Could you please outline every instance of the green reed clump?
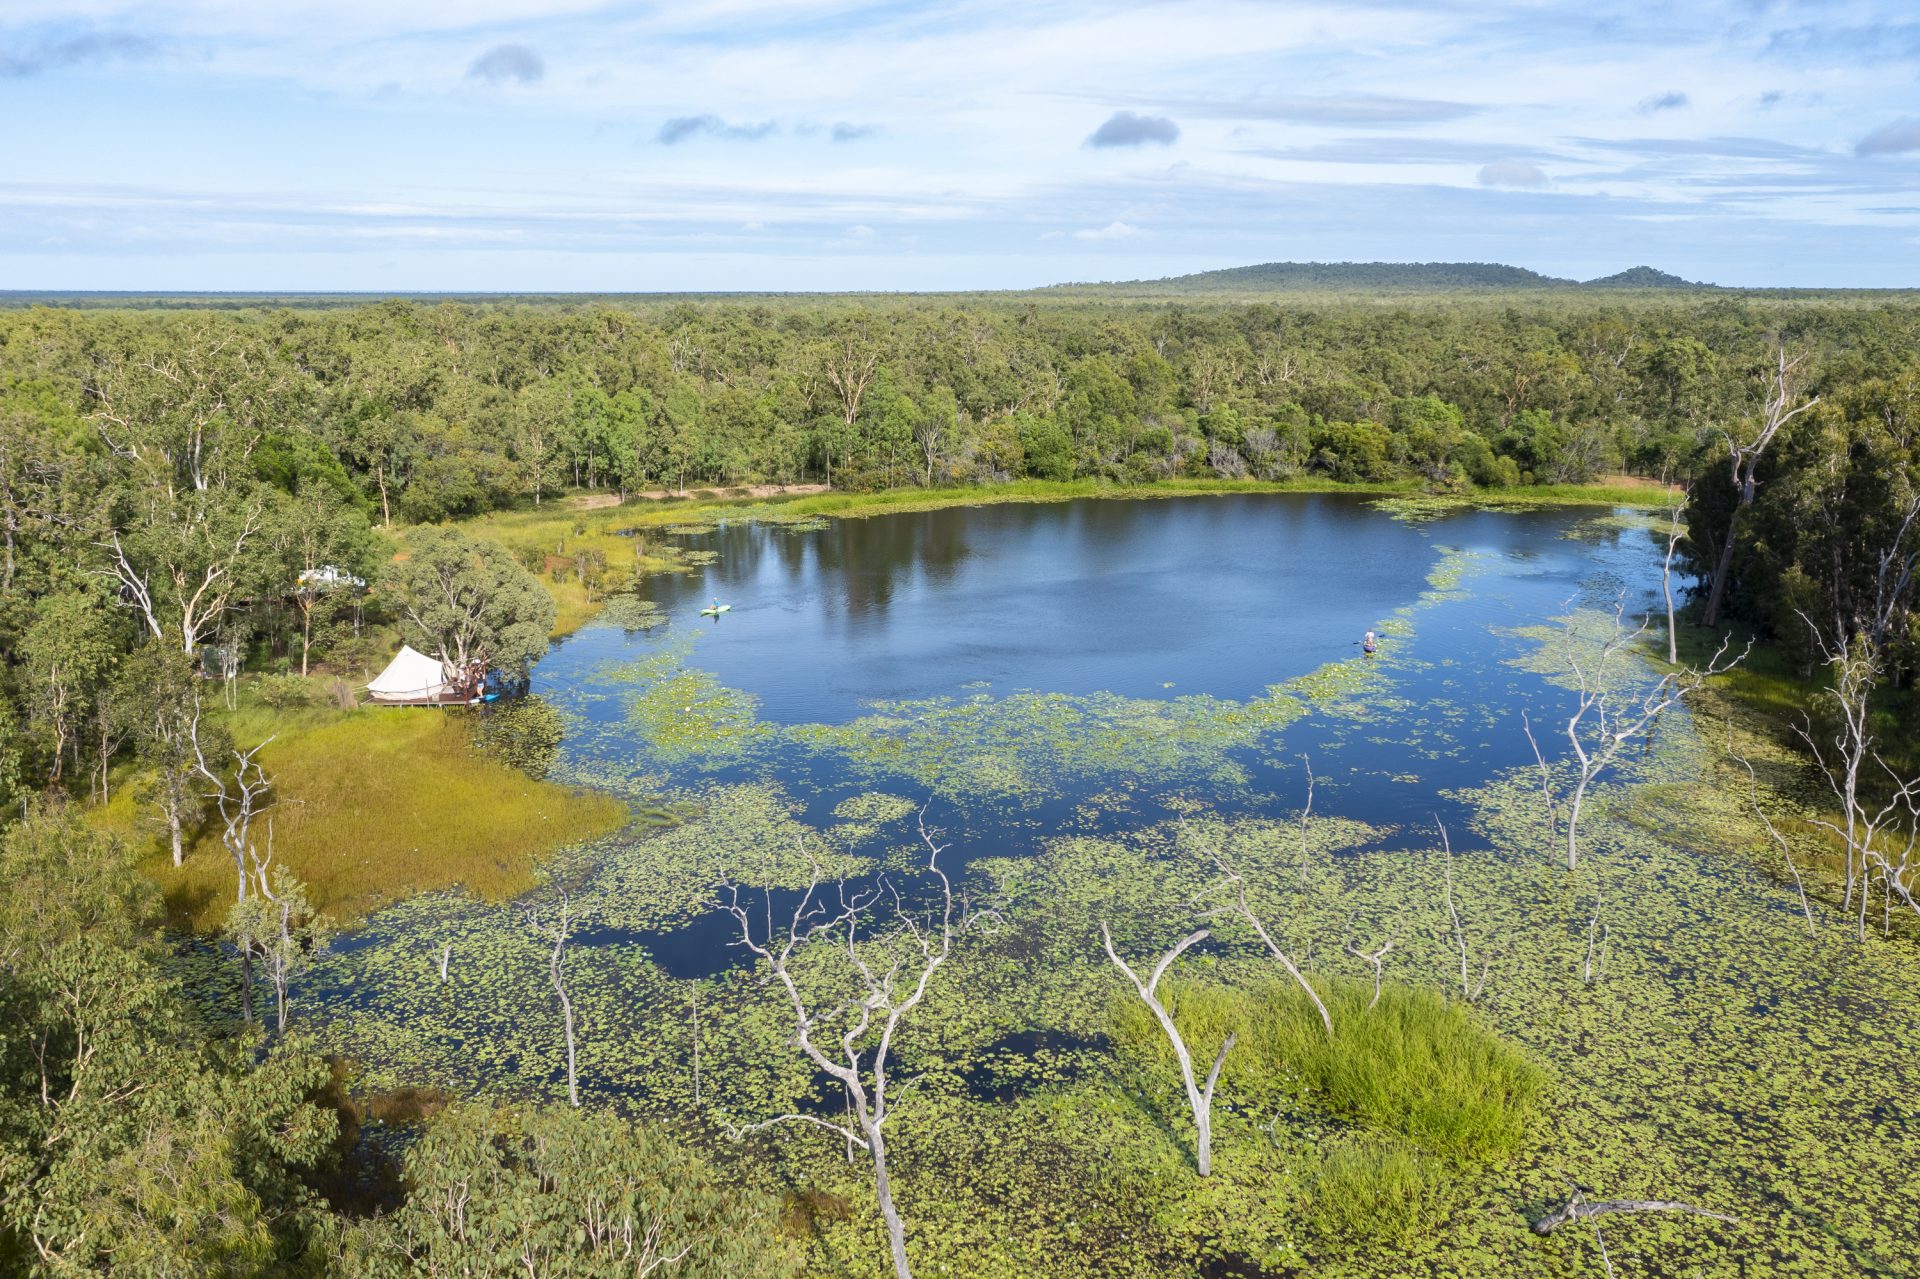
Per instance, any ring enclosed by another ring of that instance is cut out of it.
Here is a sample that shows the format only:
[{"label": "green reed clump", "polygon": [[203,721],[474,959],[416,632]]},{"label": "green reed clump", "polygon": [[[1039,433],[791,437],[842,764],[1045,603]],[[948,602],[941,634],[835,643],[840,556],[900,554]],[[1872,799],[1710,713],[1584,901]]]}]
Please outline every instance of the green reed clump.
[{"label": "green reed clump", "polygon": [[[1329,1038],[1316,1010],[1296,983],[1281,977],[1240,987],[1210,982],[1176,982],[1169,987],[1169,1004],[1190,1050],[1205,1068],[1230,1030],[1238,1037],[1223,1072],[1222,1094],[1263,1109],[1290,1097],[1311,1100],[1376,1132],[1403,1137],[1427,1153],[1464,1161],[1509,1155],[1518,1147],[1545,1081],[1542,1073],[1520,1050],[1500,1038],[1465,1006],[1429,989],[1385,985],[1375,1006],[1371,984],[1339,979],[1315,979],[1335,1031]],[[1171,1051],[1146,1009],[1135,999],[1116,1005],[1116,1041],[1170,1060]]]},{"label": "green reed clump", "polygon": [[1305,1223],[1321,1236],[1376,1245],[1393,1245],[1438,1222],[1445,1190],[1437,1173],[1418,1153],[1403,1143],[1365,1141],[1342,1145],[1329,1152],[1310,1180],[1303,1216]]}]

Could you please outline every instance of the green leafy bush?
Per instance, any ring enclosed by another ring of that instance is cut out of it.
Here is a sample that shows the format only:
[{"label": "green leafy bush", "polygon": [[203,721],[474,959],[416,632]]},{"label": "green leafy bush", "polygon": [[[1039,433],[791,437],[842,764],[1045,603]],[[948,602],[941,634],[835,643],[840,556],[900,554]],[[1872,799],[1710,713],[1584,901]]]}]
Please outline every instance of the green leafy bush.
[{"label": "green leafy bush", "polygon": [[625,1279],[656,1272],[687,1279],[778,1279],[796,1273],[799,1250],[781,1233],[777,1204],[768,1196],[723,1184],[710,1166],[655,1128],[631,1124],[609,1113],[560,1107],[507,1111],[466,1103],[440,1113],[405,1158],[408,1198],[400,1208],[349,1233],[349,1272],[394,1279],[415,1275],[461,1275],[479,1279],[507,1279],[532,1272],[578,1279]]},{"label": "green leafy bush", "polygon": [[545,778],[555,761],[564,733],[564,723],[558,711],[538,696],[528,695],[488,706],[481,714],[476,733],[477,745],[482,752],[539,780]]},{"label": "green leafy bush", "polygon": [[[1536,1065],[1476,1017],[1471,1009],[1431,990],[1387,984],[1371,1010],[1372,986],[1355,981],[1315,979],[1336,1028],[1329,1039],[1314,1007],[1293,981],[1279,977],[1246,987],[1191,982],[1171,983],[1167,999],[1195,1057],[1209,1060],[1230,1029],[1239,1036],[1223,1071],[1222,1093],[1264,1107],[1285,1096],[1307,1095],[1332,1111],[1382,1133],[1403,1137],[1427,1153],[1459,1159],[1485,1159],[1511,1154],[1520,1143],[1545,1079]],[[1137,1050],[1172,1059],[1161,1032],[1136,997],[1116,1005],[1116,1040]]]},{"label": "green leafy bush", "polygon": [[269,674],[260,676],[255,684],[254,693],[260,703],[275,710],[316,705],[318,701],[316,689],[308,679],[296,674]]}]

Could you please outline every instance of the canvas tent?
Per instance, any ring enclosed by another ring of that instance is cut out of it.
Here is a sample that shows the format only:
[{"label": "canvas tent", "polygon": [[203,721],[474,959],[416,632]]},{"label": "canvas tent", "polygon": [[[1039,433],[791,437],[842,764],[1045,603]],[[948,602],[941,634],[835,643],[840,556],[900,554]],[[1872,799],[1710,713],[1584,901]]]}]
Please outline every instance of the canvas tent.
[{"label": "canvas tent", "polygon": [[388,665],[367,687],[373,701],[389,703],[433,703],[462,700],[441,661],[405,645]]}]

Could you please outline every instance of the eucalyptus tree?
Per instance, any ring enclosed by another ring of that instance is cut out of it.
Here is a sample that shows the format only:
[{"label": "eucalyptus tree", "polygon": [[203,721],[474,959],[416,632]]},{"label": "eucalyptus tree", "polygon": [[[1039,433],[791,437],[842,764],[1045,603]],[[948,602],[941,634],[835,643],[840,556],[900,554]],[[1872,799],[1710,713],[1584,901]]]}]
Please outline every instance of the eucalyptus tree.
[{"label": "eucalyptus tree", "polygon": [[310,966],[331,935],[331,923],[312,906],[307,889],[284,865],[275,865],[270,819],[265,854],[250,844],[248,852],[254,891],[231,906],[223,928],[226,935],[265,975],[274,995],[276,1034],[285,1038],[289,1011],[289,990],[294,977]]},{"label": "eucalyptus tree", "polygon": [[30,723],[40,733],[47,749],[50,782],[61,782],[66,761],[78,762],[80,736],[104,695],[125,642],[113,612],[98,589],[64,589],[36,600],[33,619],[21,640],[19,653]]},{"label": "eucalyptus tree", "polygon": [[1760,411],[1750,431],[1737,438],[1729,431],[1722,431],[1735,501],[1712,574],[1702,621],[1709,629],[1717,625],[1730,578],[1741,516],[1755,502],[1759,468],[1767,450],[1783,428],[1795,418],[1819,404],[1821,396],[1804,396],[1805,354],[1788,359],[1784,342],[1777,344]]},{"label": "eucalyptus tree", "polygon": [[391,565],[381,590],[401,614],[404,632],[425,651],[456,667],[478,662],[523,680],[545,648],[557,613],[553,599],[511,555],[494,543],[476,540],[452,527],[428,527],[417,531],[407,540],[408,557]]},{"label": "eucalyptus tree", "polygon": [[174,867],[183,864],[186,833],[198,822],[208,798],[203,788],[196,742],[213,758],[225,759],[232,747],[223,728],[205,722],[193,664],[182,654],[163,645],[148,643],[136,648],[125,660],[122,673],[128,690],[126,706],[135,753],[146,774],[140,794],[167,843]]},{"label": "eucalyptus tree", "polygon": [[258,585],[258,547],[269,497],[251,468],[255,451],[280,421],[296,412],[306,387],[253,332],[238,326],[197,319],[184,325],[164,324],[140,330],[126,347],[109,355],[88,385],[90,413],[114,477],[95,536],[108,575],[155,639],[178,645],[190,655],[219,624],[232,602]]},{"label": "eucalyptus tree", "polygon": [[569,1279],[639,1279],[670,1275],[682,1279],[784,1279],[799,1272],[800,1248],[780,1227],[777,1202],[763,1193],[726,1184],[715,1169],[659,1129],[610,1114],[564,1107],[502,1108],[463,1102],[436,1115],[404,1157],[405,1199],[389,1213],[347,1228],[340,1271],[375,1279],[460,1275],[473,1279],[525,1279],[529,1276],[565,1276]]},{"label": "eucalyptus tree", "polygon": [[274,594],[287,601],[297,620],[300,646],[299,673],[308,675],[317,632],[324,642],[338,619],[359,604],[377,551],[364,514],[327,484],[312,484],[275,503],[266,535],[273,554]]},{"label": "eucalyptus tree", "polygon": [[224,1039],[172,977],[157,891],[138,870],[132,849],[62,807],[39,807],[0,836],[0,985],[0,1173],[0,1251],[10,1273],[49,1277],[86,1274],[219,1275],[294,1273],[318,1214],[298,1177],[323,1157],[335,1133],[334,1117],[309,1102],[326,1073],[318,1061],[282,1052],[256,1058],[251,1042]]}]

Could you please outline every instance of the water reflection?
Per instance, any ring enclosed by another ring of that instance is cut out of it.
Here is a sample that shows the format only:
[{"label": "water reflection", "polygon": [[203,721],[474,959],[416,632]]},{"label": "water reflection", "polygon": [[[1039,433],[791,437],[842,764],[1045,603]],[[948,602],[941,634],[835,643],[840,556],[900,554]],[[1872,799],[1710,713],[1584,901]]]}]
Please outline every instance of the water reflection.
[{"label": "water reflection", "polygon": [[[645,584],[682,633],[698,633],[696,664],[760,699],[763,716],[780,722],[843,721],[867,701],[952,694],[969,685],[1147,697],[1200,692],[1239,699],[1346,654],[1363,631],[1420,593],[1443,545],[1432,529],[1385,519],[1353,498],[1318,495],[1234,495],[1171,501],[1091,500],[1060,504],[990,506],[836,521],[816,531],[737,523],[675,539],[692,548],[717,552],[717,562],[688,573],[654,577]],[[648,649],[664,637],[588,631],[541,665],[540,680],[561,687],[595,665]],[[697,610],[716,595],[733,606],[723,618],[700,620]]]}]

